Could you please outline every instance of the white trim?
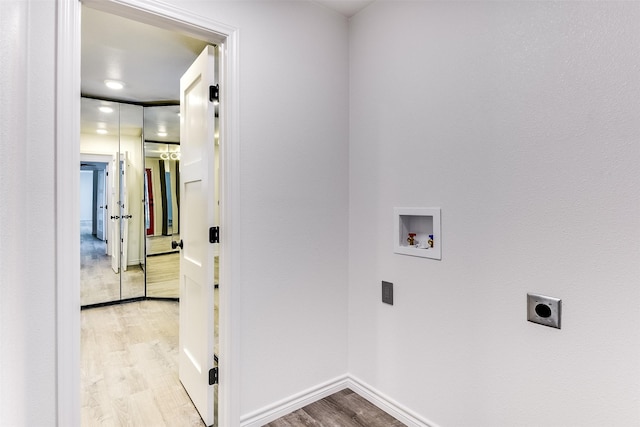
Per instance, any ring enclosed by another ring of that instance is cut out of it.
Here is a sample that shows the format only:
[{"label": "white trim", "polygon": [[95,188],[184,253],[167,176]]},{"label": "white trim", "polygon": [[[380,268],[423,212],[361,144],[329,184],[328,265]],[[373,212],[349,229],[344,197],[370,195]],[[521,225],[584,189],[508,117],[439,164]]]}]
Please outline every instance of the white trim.
[{"label": "white trim", "polygon": [[390,415],[410,427],[439,427],[437,424],[422,417],[374,388],[368,384],[348,374],[346,374],[312,387],[302,392],[298,393],[241,417],[241,427],[260,427],[290,413],[339,391],[348,388]]},{"label": "white trim", "polygon": [[348,381],[348,387],[355,392],[376,406],[405,424],[410,427],[439,427],[437,424],[422,417],[374,388],[368,384],[350,375]]},{"label": "white trim", "polygon": [[56,85],[56,100],[55,121],[56,125],[55,146],[55,231],[56,251],[55,255],[56,271],[56,355],[57,361],[56,384],[56,421],[58,426],[80,426],[80,267],[79,226],[79,179],[78,168],[80,160],[79,140],[80,132],[79,118],[80,114],[80,4],[75,0],[57,0]]},{"label": "white trim", "polygon": [[348,377],[343,375],[281,400],[281,401],[274,403],[252,413],[242,416],[241,423],[241,427],[259,427],[321,399],[349,387],[348,386]]},{"label": "white trim", "polygon": [[241,217],[240,202],[241,187],[240,176],[241,161],[240,157],[239,54],[239,31],[235,29],[229,31],[225,42],[220,44],[220,117],[220,176],[221,180],[220,191],[221,208],[220,213],[220,253],[219,278],[220,282],[219,303],[219,341],[220,361],[218,405],[219,426],[235,427],[240,425],[240,369],[237,362],[240,358],[240,323],[239,319],[241,290],[240,247],[233,242],[240,242],[240,228],[239,221]]},{"label": "white trim", "polygon": [[111,162],[114,158],[114,155],[104,154],[87,153],[81,152],[80,155],[80,162],[89,162],[102,163],[111,164]]},{"label": "white trim", "polygon": [[[57,20],[58,36],[56,58],[57,69],[56,132],[56,214],[57,358],[57,426],[80,426],[80,385],[79,376],[80,340],[79,241],[79,221],[78,166],[80,157],[79,128],[80,96],[80,0],[57,0]],[[221,72],[221,85],[223,96],[221,139],[226,147],[222,152],[221,183],[221,236],[224,240],[221,246],[221,280],[234,286],[221,286],[219,324],[221,370],[220,374],[218,426],[239,427],[240,415],[238,379],[240,369],[233,363],[239,359],[238,301],[240,277],[239,270],[239,249],[232,243],[239,238],[239,193],[240,189],[239,104],[238,30],[233,27],[203,18],[188,11],[154,0],[84,0],[87,5],[146,23],[192,35],[211,42],[224,45],[226,54]]]},{"label": "white trim", "polygon": [[223,23],[207,19],[182,8],[168,4],[158,0],[82,0],[83,4],[89,7],[122,16],[140,22],[189,35],[218,44],[237,34],[237,28],[228,25]]}]

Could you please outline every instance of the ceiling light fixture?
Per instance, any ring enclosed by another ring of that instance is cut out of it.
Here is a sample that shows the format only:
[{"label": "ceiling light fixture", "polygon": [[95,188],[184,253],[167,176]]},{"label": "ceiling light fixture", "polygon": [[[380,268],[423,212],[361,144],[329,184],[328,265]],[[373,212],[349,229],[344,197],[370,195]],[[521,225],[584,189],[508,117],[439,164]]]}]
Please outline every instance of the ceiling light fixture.
[{"label": "ceiling light fixture", "polygon": [[160,158],[164,160],[180,160],[180,152],[176,152],[164,152],[160,154]]},{"label": "ceiling light fixture", "polygon": [[105,80],[104,82],[107,87],[114,90],[120,90],[124,87],[124,83],[120,82],[121,81],[109,80]]}]

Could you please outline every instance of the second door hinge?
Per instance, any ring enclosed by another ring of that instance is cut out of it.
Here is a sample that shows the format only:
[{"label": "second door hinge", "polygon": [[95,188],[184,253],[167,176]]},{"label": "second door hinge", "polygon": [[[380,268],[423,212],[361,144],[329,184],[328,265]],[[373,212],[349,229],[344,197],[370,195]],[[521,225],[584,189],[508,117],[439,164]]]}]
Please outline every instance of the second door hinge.
[{"label": "second door hinge", "polygon": [[218,383],[219,378],[218,375],[218,367],[213,367],[215,368],[210,369],[209,374],[209,385],[219,384]]},{"label": "second door hinge", "polygon": [[219,243],[219,227],[215,226],[217,227],[210,227],[209,232],[209,242],[212,243]]},{"label": "second door hinge", "polygon": [[216,84],[215,86],[213,85],[210,86],[209,91],[209,97],[211,102],[219,101],[219,85]]}]

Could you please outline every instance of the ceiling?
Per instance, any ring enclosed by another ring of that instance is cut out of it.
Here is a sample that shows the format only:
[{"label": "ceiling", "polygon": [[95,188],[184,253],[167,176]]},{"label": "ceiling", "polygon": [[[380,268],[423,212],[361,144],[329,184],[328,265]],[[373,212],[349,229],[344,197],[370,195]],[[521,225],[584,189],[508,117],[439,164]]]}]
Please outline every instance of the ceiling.
[{"label": "ceiling", "polygon": [[364,8],[376,0],[312,0],[317,3],[321,4],[349,18],[351,17]]},{"label": "ceiling", "polygon": [[[207,43],[185,35],[169,31],[83,6],[82,11],[81,91],[83,95],[109,99],[116,99],[144,103],[179,102],[179,78],[202,50]],[[349,18],[375,0],[311,0]],[[108,78],[126,83],[123,89],[116,92],[106,88],[104,82]]]},{"label": "ceiling", "polygon": [[[187,36],[134,21],[83,6],[82,10],[81,59],[81,93],[84,97],[81,104],[81,133],[94,134],[100,129],[111,135],[141,135],[143,128],[145,140],[167,142],[179,142],[179,104],[179,80],[207,43]],[[116,80],[125,84],[121,90],[109,89],[105,84],[105,80]],[[112,107],[112,112],[99,111],[99,107]]]},{"label": "ceiling", "polygon": [[[81,92],[83,96],[105,100],[151,105],[179,104],[179,79],[198,55],[208,43],[176,32],[169,31],[83,6],[82,11],[81,50]],[[375,0],[311,0],[349,18]],[[165,124],[154,123],[154,113],[161,114],[162,109],[145,109],[145,139],[162,140],[158,137],[146,138],[152,128],[160,126],[171,127],[174,134],[178,125],[177,115],[171,120],[164,116]],[[92,103],[87,103],[82,106],[81,128],[83,132],[95,132],[100,119],[103,123],[108,120],[94,111],[87,110]],[[118,91],[105,87],[105,80],[116,80],[123,83],[124,87]]]},{"label": "ceiling", "polygon": [[[86,96],[142,103],[156,103],[179,102],[179,79],[207,43],[178,33],[169,31],[89,8],[82,7],[81,59],[81,93]],[[124,83],[123,89],[117,91],[109,89],[105,86],[105,80],[116,80]]]}]

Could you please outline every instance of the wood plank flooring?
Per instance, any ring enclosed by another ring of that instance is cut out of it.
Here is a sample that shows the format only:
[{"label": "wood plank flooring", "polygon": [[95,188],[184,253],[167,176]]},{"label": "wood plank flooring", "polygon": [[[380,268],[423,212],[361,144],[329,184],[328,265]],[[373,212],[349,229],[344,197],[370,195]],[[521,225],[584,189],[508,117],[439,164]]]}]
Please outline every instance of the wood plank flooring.
[{"label": "wood plank flooring", "polygon": [[120,274],[112,269],[112,258],[105,254],[106,244],[91,234],[91,221],[81,221],[81,233],[80,237],[81,257],[80,282],[81,292],[81,305],[87,305],[115,301],[121,299],[132,298],[144,296],[145,279],[142,267],[138,265],[130,266]]},{"label": "wood plank flooring", "polygon": [[[148,300],[82,310],[81,316],[81,422],[84,427],[103,426],[160,427],[165,426],[200,427],[204,425],[178,378],[178,327],[179,303],[174,301]],[[304,426],[327,427],[399,427],[404,425],[348,388],[304,407],[266,425],[268,427],[291,427]],[[217,316],[218,293],[216,289],[215,307]]]},{"label": "wood plank flooring", "polygon": [[148,256],[146,265],[147,269],[147,296],[152,297],[175,298],[179,298],[179,289],[180,253],[172,253],[153,256]]},{"label": "wood plank flooring", "polygon": [[345,389],[293,412],[266,425],[265,427],[291,427],[304,426],[327,427],[400,427],[405,425],[349,389]]},{"label": "wood plank flooring", "polygon": [[180,234],[175,234],[173,235],[146,236],[146,251],[147,255],[159,254],[175,252],[177,253],[179,250],[171,248],[171,243],[173,240],[178,241],[180,240]]},{"label": "wood plank flooring", "polygon": [[178,303],[171,301],[142,301],[132,303],[88,309],[81,312],[81,426],[195,426],[200,427],[204,425],[179,380],[177,364],[178,352]]},{"label": "wood plank flooring", "polygon": [[[180,260],[180,255],[178,252],[152,256],[148,256],[146,265],[147,273],[146,277],[147,285],[147,297],[179,298],[179,282]],[[219,284],[219,256],[214,257],[214,283]]]}]

